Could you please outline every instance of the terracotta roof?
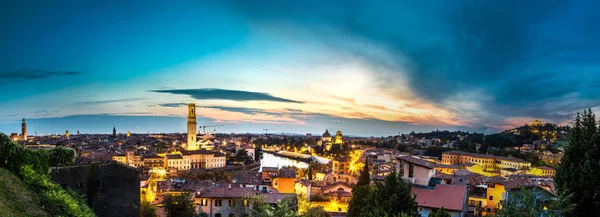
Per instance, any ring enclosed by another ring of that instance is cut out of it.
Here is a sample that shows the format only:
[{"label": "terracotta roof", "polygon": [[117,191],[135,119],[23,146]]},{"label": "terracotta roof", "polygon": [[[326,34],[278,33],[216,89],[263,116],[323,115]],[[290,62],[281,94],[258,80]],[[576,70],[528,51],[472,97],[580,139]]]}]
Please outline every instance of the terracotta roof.
[{"label": "terracotta roof", "polygon": [[442,164],[438,164],[437,163],[436,168],[446,168],[459,169],[460,167],[460,165],[452,165]]},{"label": "terracotta roof", "polygon": [[144,155],[143,158],[146,159],[155,159],[159,158],[163,159],[161,158],[164,158],[157,155],[154,154],[150,155]]},{"label": "terracotta roof", "polygon": [[170,155],[166,155],[167,159],[183,159],[183,157],[181,155],[177,154],[168,154]]},{"label": "terracotta roof", "polygon": [[277,172],[279,169],[276,167],[262,167],[262,172]]},{"label": "terracotta roof", "polygon": [[245,184],[261,184],[262,182],[261,178],[261,174],[257,172],[247,171],[248,172],[243,172],[240,176],[238,183]]},{"label": "terracotta roof", "polygon": [[291,169],[281,168],[279,171],[279,175],[278,173],[277,177],[282,178],[296,178],[296,171],[295,169]]},{"label": "terracotta roof", "polygon": [[416,197],[415,202],[417,202],[418,206],[424,207],[435,208],[439,208],[444,207],[444,209],[456,211],[462,211],[465,200],[467,189],[465,185],[438,185],[432,190],[428,189],[416,188],[412,188],[412,192]]},{"label": "terracotta roof", "polygon": [[399,160],[405,161],[410,163],[418,165],[426,168],[433,169],[436,167],[436,164],[431,162],[409,156],[397,156],[396,158]]},{"label": "terracotta roof", "polygon": [[225,154],[220,152],[216,152],[214,155],[214,157],[225,157]]},{"label": "terracotta roof", "polygon": [[253,188],[239,187],[234,187],[232,186],[231,188],[224,186],[226,187],[217,187],[205,188],[200,191],[196,196],[196,197],[201,198],[232,198],[251,197],[257,194],[257,190],[256,192]]},{"label": "terracotta roof", "polygon": [[291,198],[295,199],[296,195],[292,193],[293,194],[285,193],[263,193],[265,194],[260,194],[260,196],[264,196],[264,199],[265,203],[270,204],[275,204],[279,201],[289,198]]}]

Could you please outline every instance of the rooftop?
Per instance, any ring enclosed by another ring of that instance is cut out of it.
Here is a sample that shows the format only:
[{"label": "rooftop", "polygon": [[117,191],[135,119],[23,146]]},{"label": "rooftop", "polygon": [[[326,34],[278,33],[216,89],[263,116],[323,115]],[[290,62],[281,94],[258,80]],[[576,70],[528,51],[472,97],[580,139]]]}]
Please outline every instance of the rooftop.
[{"label": "rooftop", "polygon": [[251,197],[257,194],[257,191],[256,191],[252,188],[233,186],[231,188],[227,187],[215,187],[205,188],[198,192],[196,195],[197,198],[232,198]]},{"label": "rooftop", "polygon": [[433,169],[436,167],[436,164],[431,162],[420,159],[410,156],[397,156],[396,158],[399,160],[404,161],[417,165],[421,166],[426,168]]},{"label": "rooftop", "polygon": [[417,202],[418,206],[433,208],[439,208],[443,207],[448,210],[461,211],[463,207],[465,200],[467,189],[465,185],[436,185],[433,190],[420,188],[413,188],[412,191],[416,197],[415,202]]},{"label": "rooftop", "polygon": [[168,154],[170,155],[166,155],[167,159],[183,159],[183,157],[181,155],[177,154]]},{"label": "rooftop", "polygon": [[279,178],[296,178],[296,170],[294,169],[289,169],[283,168],[279,170],[279,174],[276,176]]}]

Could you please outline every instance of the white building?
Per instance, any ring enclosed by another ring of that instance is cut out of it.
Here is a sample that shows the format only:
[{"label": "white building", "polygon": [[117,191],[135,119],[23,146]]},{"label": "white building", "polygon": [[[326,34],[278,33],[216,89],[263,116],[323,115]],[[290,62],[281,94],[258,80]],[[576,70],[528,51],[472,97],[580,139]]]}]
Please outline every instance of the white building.
[{"label": "white building", "polygon": [[435,176],[435,163],[430,162],[417,158],[410,156],[397,156],[396,169],[397,174],[403,177],[410,182],[416,185],[427,186],[429,185],[429,182],[432,177]]}]

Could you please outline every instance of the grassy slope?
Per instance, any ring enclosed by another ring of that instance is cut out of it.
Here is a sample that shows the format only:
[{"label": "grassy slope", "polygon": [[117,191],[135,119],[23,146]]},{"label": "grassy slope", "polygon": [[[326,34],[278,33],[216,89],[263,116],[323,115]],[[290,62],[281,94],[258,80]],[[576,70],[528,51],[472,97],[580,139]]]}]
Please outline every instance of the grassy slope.
[{"label": "grassy slope", "polygon": [[5,217],[25,217],[34,216],[38,217],[49,216],[44,210],[37,200],[35,195],[27,189],[25,184],[16,176],[6,169],[0,168],[0,216]]}]

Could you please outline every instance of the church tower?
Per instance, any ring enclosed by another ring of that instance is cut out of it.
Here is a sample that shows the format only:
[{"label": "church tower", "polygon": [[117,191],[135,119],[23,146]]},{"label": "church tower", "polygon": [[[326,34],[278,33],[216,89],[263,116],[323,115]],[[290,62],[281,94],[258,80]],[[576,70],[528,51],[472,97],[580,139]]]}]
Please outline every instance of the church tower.
[{"label": "church tower", "polygon": [[113,130],[113,138],[116,138],[116,128],[114,125]]},{"label": "church tower", "polygon": [[195,108],[195,104],[191,102],[188,106],[187,128],[187,150],[199,150],[198,146],[196,142],[197,138],[196,139],[197,134],[197,130],[196,128],[197,126]]},{"label": "church tower", "polygon": [[26,121],[23,117],[22,122],[22,131],[21,136],[22,134],[22,140],[28,141],[27,140],[27,128]]},{"label": "church tower", "polygon": [[66,130],[65,133],[66,139],[70,139],[70,135],[68,130]]}]

